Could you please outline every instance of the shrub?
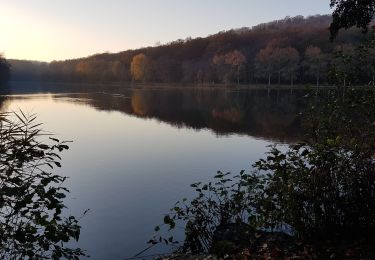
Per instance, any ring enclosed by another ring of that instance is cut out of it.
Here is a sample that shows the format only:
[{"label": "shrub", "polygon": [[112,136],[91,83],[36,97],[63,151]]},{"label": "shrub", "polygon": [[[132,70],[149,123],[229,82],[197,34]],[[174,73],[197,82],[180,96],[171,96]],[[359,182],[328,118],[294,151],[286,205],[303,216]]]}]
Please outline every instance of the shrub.
[{"label": "shrub", "polygon": [[63,217],[63,211],[65,207],[63,200],[69,191],[62,185],[67,178],[51,173],[55,167],[61,167],[60,158],[60,153],[69,148],[66,142],[61,142],[54,138],[49,138],[52,144],[40,141],[43,135],[40,124],[36,124],[36,115],[27,116],[21,112],[19,113],[0,113],[0,120],[0,214],[0,259],[22,259],[26,258],[35,259],[57,259],[61,258],[76,259],[80,256],[85,255],[83,250],[67,248],[65,243],[72,239],[79,240],[80,227],[76,218],[72,216]]},{"label": "shrub", "polygon": [[[305,142],[293,145],[281,150],[276,146],[272,146],[266,157],[253,164],[253,169],[249,172],[242,171],[237,177],[230,173],[218,173],[215,177],[216,181],[208,184],[196,183],[191,185],[198,195],[190,201],[185,199],[177,203],[164,218],[164,223],[171,230],[178,226],[185,225],[185,240],[180,250],[187,252],[197,253],[215,251],[215,246],[224,242],[240,248],[252,246],[259,233],[274,235],[281,232],[294,240],[289,249],[297,250],[299,241],[311,246],[318,257],[329,257],[331,253],[326,254],[326,250],[316,249],[323,244],[338,248],[340,243],[350,246],[355,242],[364,241],[363,245],[371,245],[375,228],[375,183],[374,136],[373,126],[375,121],[374,109],[375,89],[345,89],[345,90],[324,92],[322,97],[310,99],[311,107],[303,116],[306,129]],[[174,243],[173,237],[167,239],[155,236],[149,243],[161,242]],[[227,237],[217,234],[227,228]]]}]

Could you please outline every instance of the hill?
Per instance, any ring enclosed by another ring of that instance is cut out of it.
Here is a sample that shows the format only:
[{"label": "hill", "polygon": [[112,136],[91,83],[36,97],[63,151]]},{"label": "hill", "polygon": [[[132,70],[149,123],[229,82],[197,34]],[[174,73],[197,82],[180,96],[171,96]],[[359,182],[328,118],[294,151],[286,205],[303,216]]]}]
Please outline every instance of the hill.
[{"label": "hill", "polygon": [[[78,82],[127,82],[131,81],[173,83],[220,84],[231,84],[235,83],[250,84],[302,84],[327,82],[329,78],[326,72],[331,68],[343,62],[335,59],[334,53],[338,51],[348,55],[354,52],[354,46],[363,41],[367,37],[360,33],[358,29],[352,29],[341,32],[338,38],[333,42],[329,41],[329,26],[332,19],[330,15],[317,15],[304,18],[303,16],[291,17],[262,24],[249,28],[242,28],[225,31],[203,38],[191,38],[181,39],[165,44],[157,46],[124,51],[119,53],[110,53],[96,54],[90,57],[61,61],[54,61],[49,63],[17,60],[10,60],[13,80],[32,80]],[[366,83],[372,79],[372,75],[361,74],[361,80]]]}]

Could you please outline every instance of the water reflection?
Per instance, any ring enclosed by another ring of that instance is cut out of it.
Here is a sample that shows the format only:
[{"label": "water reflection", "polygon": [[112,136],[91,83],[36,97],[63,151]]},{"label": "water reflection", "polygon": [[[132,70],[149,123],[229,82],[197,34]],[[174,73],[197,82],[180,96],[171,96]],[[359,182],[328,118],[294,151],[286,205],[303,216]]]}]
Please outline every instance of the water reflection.
[{"label": "water reflection", "polygon": [[[79,93],[55,94],[51,96],[56,100],[63,100],[68,102],[84,104],[94,107],[99,110],[108,111],[118,111],[141,118],[156,119],[179,128],[208,129],[219,135],[238,134],[243,134],[263,139],[281,142],[293,142],[299,139],[301,135],[301,124],[299,115],[306,105],[303,96],[306,91],[294,91],[278,89],[269,90],[265,89],[251,90],[207,89],[191,88],[171,88],[165,89],[149,88],[139,89],[112,87],[104,90],[95,88],[88,92],[84,89],[79,89]],[[27,96],[19,96],[16,98],[27,98]]]},{"label": "water reflection", "polygon": [[[44,87],[40,89],[51,94],[21,95],[23,91],[15,92],[19,94],[0,98],[1,111],[20,109],[37,113],[39,121],[45,123],[45,129],[54,132],[61,140],[73,140],[70,150],[63,155],[63,165],[60,174],[69,177],[68,186],[71,192],[66,204],[73,215],[79,215],[86,209],[91,209],[90,213],[81,221],[83,227],[79,246],[88,250],[93,259],[120,259],[133,256],[147,246],[145,242],[151,237],[154,226],[160,222],[161,217],[178,199],[188,196],[191,191],[189,184],[198,181],[209,181],[217,170],[237,172],[250,167],[251,163],[264,156],[267,146],[277,141],[293,141],[300,136],[300,124],[297,114],[303,107],[302,93],[296,91],[291,95],[289,91],[273,90],[269,93],[265,90],[247,91],[180,89],[95,89],[86,93],[77,88],[73,94],[71,88],[62,93]],[[152,252],[165,252],[165,248],[156,247]]]}]

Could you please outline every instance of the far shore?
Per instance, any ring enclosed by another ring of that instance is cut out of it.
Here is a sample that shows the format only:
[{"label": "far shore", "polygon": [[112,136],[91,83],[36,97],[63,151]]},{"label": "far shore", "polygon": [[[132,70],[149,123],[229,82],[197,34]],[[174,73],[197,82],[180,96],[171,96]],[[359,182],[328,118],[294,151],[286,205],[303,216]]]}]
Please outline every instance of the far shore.
[{"label": "far shore", "polygon": [[[239,90],[243,90],[250,89],[257,90],[272,89],[270,90],[279,89],[324,89],[329,89],[336,88],[336,86],[330,85],[322,85],[318,86],[310,84],[298,84],[291,86],[292,85],[278,84],[269,85],[267,84],[227,84],[205,83],[201,84],[187,83],[156,83],[148,82],[150,83],[130,82],[63,82],[41,81],[11,81],[9,84],[10,87],[22,87],[42,85],[43,86],[56,86],[54,87],[63,86],[67,86],[102,87],[119,87],[131,89],[148,89],[152,88],[165,89],[177,88],[202,89],[218,89]],[[365,86],[351,86],[354,87],[372,87],[370,86]]]}]

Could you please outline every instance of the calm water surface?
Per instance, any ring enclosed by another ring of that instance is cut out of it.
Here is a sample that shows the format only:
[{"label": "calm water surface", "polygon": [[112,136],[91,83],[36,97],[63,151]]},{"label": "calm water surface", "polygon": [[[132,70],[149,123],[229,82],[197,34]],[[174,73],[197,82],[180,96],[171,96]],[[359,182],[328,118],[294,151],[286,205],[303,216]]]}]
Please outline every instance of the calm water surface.
[{"label": "calm water surface", "polygon": [[[72,140],[71,149],[63,154],[63,166],[59,173],[70,177],[67,185],[71,192],[66,202],[69,214],[80,215],[86,209],[90,209],[89,213],[81,220],[82,230],[79,246],[87,250],[92,259],[122,259],[133,256],[147,247],[146,242],[153,234],[153,228],[162,221],[162,216],[178,200],[191,194],[190,183],[209,180],[218,170],[237,172],[243,169],[250,169],[253,162],[262,157],[270,144],[292,142],[298,139],[300,131],[299,112],[303,103],[302,93],[286,91],[267,90],[245,91],[183,89],[106,89],[91,91],[74,89],[76,93],[71,93],[65,89],[59,93],[58,89],[38,89],[39,94],[19,94],[33,91],[20,91],[0,99],[1,110],[20,110],[38,114],[38,120],[44,123],[43,129],[54,132],[59,139]],[[165,252],[166,248],[158,246],[146,253]]]}]

